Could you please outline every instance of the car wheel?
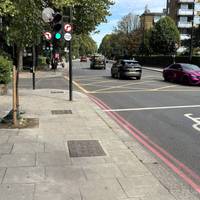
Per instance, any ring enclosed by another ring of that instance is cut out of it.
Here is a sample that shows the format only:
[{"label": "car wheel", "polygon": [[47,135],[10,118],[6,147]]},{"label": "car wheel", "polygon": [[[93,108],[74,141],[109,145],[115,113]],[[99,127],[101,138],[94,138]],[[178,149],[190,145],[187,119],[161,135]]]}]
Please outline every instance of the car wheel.
[{"label": "car wheel", "polygon": [[122,78],[122,76],[120,72],[117,73],[117,78],[120,79]]},{"label": "car wheel", "polygon": [[136,76],[136,80],[140,80],[141,78],[141,76],[137,77]]},{"label": "car wheel", "polygon": [[190,81],[189,83],[189,78],[186,76],[184,76],[182,80],[182,83],[185,85],[189,85]]},{"label": "car wheel", "polygon": [[162,77],[164,78],[164,81],[168,82],[169,80],[167,76]]}]

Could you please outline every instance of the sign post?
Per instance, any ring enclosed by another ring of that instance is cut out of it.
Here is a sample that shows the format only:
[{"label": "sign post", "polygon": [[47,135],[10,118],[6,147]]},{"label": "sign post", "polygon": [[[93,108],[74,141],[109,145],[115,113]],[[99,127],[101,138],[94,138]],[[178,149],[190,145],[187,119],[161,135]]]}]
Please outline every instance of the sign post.
[{"label": "sign post", "polygon": [[66,32],[64,36],[65,41],[66,40],[68,51],[67,53],[69,57],[69,101],[72,101],[73,99],[73,93],[72,95],[73,89],[73,80],[72,82],[73,77],[71,76],[73,76],[72,69],[72,46],[71,42],[72,36],[71,34],[72,30],[72,8],[70,5],[69,10],[69,23],[64,25],[64,31]]}]

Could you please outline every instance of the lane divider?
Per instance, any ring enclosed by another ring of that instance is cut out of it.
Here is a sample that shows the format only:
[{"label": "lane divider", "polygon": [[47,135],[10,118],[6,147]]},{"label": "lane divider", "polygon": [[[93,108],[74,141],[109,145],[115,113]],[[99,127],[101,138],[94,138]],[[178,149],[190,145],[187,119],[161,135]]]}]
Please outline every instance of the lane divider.
[{"label": "lane divider", "polygon": [[[146,136],[128,122],[126,120],[116,113],[112,111],[108,111],[107,114],[113,119],[123,128],[133,135],[140,143],[148,149],[161,160],[180,177],[189,185],[195,190],[199,193],[200,193],[200,185],[194,182],[190,177],[194,178],[198,183],[200,180],[200,176],[198,175],[178,160],[171,155],[158,145],[153,142]],[[106,104],[99,99],[91,95],[88,95],[92,101],[96,103],[101,109],[106,110],[112,110]],[[185,173],[189,174],[189,176],[185,174]]]}]

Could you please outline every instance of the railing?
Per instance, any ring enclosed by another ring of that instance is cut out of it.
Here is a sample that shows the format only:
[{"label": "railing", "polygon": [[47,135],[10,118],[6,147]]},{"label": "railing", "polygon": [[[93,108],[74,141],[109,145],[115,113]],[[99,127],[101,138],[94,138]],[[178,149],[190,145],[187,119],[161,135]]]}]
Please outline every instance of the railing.
[{"label": "railing", "polygon": [[178,28],[192,28],[192,22],[178,22]]},{"label": "railing", "polygon": [[[193,15],[193,9],[184,9],[186,10],[182,9],[179,9],[178,11],[178,15],[184,15],[188,16],[189,15]],[[196,12],[195,11],[195,13],[196,13]]]}]

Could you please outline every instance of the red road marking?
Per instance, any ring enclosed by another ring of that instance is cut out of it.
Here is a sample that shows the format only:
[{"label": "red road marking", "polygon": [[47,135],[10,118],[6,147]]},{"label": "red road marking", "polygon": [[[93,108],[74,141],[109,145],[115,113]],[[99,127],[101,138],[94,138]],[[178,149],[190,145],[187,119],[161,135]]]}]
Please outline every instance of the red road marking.
[{"label": "red road marking", "polygon": [[[178,175],[188,184],[199,193],[200,193],[200,185],[197,184],[189,177],[183,172],[174,165],[169,159],[170,159],[175,162],[178,166],[198,181],[200,180],[200,177],[194,172],[167,152],[158,145],[151,141],[148,137],[143,134],[137,129],[119,115],[112,111],[108,111],[110,112],[107,112],[120,126],[129,131],[136,139],[153,153],[160,159]],[[88,96],[102,109],[106,109],[111,110],[106,104],[99,99],[91,95]],[[161,152],[157,151],[160,150]],[[164,157],[167,156],[168,158]]]}]

